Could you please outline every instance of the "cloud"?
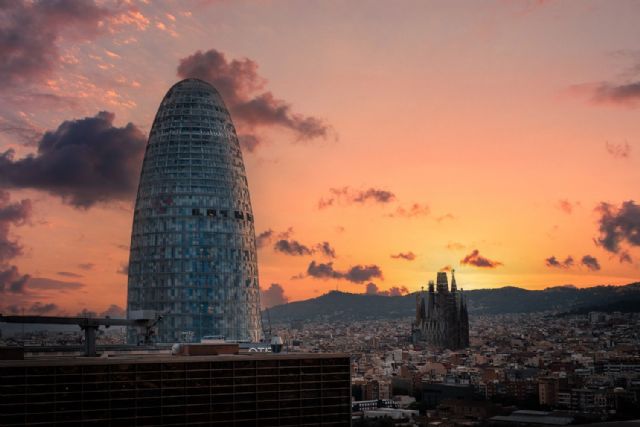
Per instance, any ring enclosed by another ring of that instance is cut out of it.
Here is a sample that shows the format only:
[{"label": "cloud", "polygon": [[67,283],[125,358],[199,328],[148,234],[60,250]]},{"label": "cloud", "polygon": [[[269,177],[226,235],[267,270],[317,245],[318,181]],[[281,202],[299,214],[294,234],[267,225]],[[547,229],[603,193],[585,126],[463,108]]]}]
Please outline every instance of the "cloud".
[{"label": "cloud", "polygon": [[91,263],[79,263],[77,267],[86,271],[92,270],[94,268],[95,264]]},{"label": "cloud", "polygon": [[572,267],[574,264],[574,260],[572,256],[567,256],[564,261],[560,261],[554,256],[552,256],[544,260],[547,267],[554,268],[560,268],[564,269]]},{"label": "cloud", "polygon": [[633,261],[632,257],[631,256],[627,251],[622,251],[619,256],[619,262],[622,263],[632,263]]},{"label": "cloud", "polygon": [[387,190],[377,189],[372,187],[365,190],[356,190],[346,186],[341,188],[329,188],[330,196],[321,199],[318,204],[319,209],[323,209],[334,205],[339,202],[347,205],[356,204],[362,204],[369,202],[384,204],[390,203],[396,199],[395,194]]},{"label": "cloud", "polygon": [[622,205],[618,208],[603,202],[595,210],[600,214],[599,223],[600,236],[595,239],[597,245],[604,247],[608,251],[614,253],[619,253],[622,249],[622,244],[626,244],[630,246],[640,246],[640,205],[638,205],[632,200],[622,202]]},{"label": "cloud", "polygon": [[461,264],[466,265],[470,265],[482,268],[495,268],[499,266],[503,265],[503,263],[498,261],[494,261],[480,255],[478,250],[474,249],[471,253],[464,257],[460,262]]},{"label": "cloud", "polygon": [[[417,203],[413,203],[410,207],[405,207],[399,206],[394,213],[388,215],[391,217],[398,217],[411,218],[421,216],[427,216],[431,213],[429,205]],[[448,218],[453,218],[453,215],[449,214],[438,218],[438,222]]]},{"label": "cloud", "polygon": [[586,255],[582,257],[581,264],[585,266],[589,269],[593,271],[597,271],[601,269],[600,265],[598,261],[595,257],[588,255]]},{"label": "cloud", "polygon": [[271,228],[262,232],[256,236],[256,245],[257,249],[260,249],[266,246],[270,242],[274,232]]},{"label": "cloud", "polygon": [[574,205],[578,205],[578,203],[575,203],[575,204],[571,202],[567,199],[562,199],[558,201],[558,208],[564,212],[568,214],[572,214],[574,207]]},{"label": "cloud", "polygon": [[373,278],[379,278],[383,280],[383,275],[381,269],[376,265],[358,265],[350,267],[348,270],[344,271],[335,270],[332,262],[326,263],[318,263],[314,260],[309,265],[307,271],[307,276],[322,279],[335,279],[346,280],[355,283],[362,283],[370,280]]},{"label": "cloud", "polygon": [[310,247],[295,240],[280,239],[274,245],[274,250],[287,255],[296,256],[305,256],[314,254],[318,252],[327,257],[332,258],[336,257],[335,251],[327,241],[319,243],[312,247]]},{"label": "cloud", "polygon": [[0,1],[0,55],[3,59],[0,63],[0,89],[10,88],[30,83],[44,81],[53,71],[60,61],[61,55],[59,51],[58,43],[62,36],[72,40],[91,40],[100,33],[102,21],[116,12],[101,7],[91,0],[17,1]]},{"label": "cloud", "polygon": [[286,231],[277,233],[272,229],[268,229],[262,232],[256,236],[256,245],[257,249],[261,249],[261,248],[265,247],[272,242],[273,238],[284,239],[288,239],[293,233],[293,228],[289,227]]},{"label": "cloud", "polygon": [[412,261],[416,259],[416,255],[413,252],[409,251],[404,253],[402,252],[395,254],[389,256],[393,259],[403,259],[408,261]]},{"label": "cloud", "polygon": [[134,125],[130,123],[123,127],[113,127],[114,113],[100,112],[95,116],[77,120],[65,121],[54,131],[47,131],[39,141],[37,153],[15,160],[12,148],[0,154],[0,185],[6,188],[30,188],[44,191],[62,198],[64,202],[78,208],[86,209],[97,203],[115,200],[130,200],[135,194],[146,143],[145,135]]},{"label": "cloud", "polygon": [[99,316],[105,318],[105,317],[116,318],[124,318],[126,317],[126,313],[125,309],[117,305],[113,304],[111,304],[106,310],[102,312]]},{"label": "cloud", "polygon": [[449,272],[453,270],[453,267],[450,265],[446,265],[439,269],[441,270],[438,271]]},{"label": "cloud", "polygon": [[606,149],[609,154],[615,158],[624,159],[629,158],[631,153],[631,146],[626,142],[617,144],[615,143],[609,143],[607,140],[606,145]]},{"label": "cloud", "polygon": [[327,257],[332,258],[336,258],[336,254],[335,249],[331,246],[329,242],[325,241],[321,243],[320,243],[315,246],[315,251],[319,252],[326,256]]},{"label": "cloud", "polygon": [[253,153],[262,142],[256,135],[246,134],[238,135],[239,144],[241,148],[248,152]]},{"label": "cloud", "polygon": [[290,104],[283,100],[276,98],[272,92],[265,90],[266,80],[258,74],[258,63],[248,58],[230,60],[221,52],[213,48],[204,52],[198,51],[191,55],[180,60],[177,70],[178,76],[182,78],[197,78],[211,83],[221,94],[225,103],[242,132],[243,137],[241,141],[248,151],[253,151],[260,143],[260,139],[255,133],[256,128],[280,127],[292,131],[298,140],[310,140],[318,138],[326,138],[331,131],[329,125],[319,118],[312,116],[306,116],[295,112]]},{"label": "cloud", "polygon": [[370,282],[366,285],[366,289],[365,293],[369,295],[394,296],[401,296],[409,293],[409,291],[405,286],[399,287],[395,286],[388,289],[384,291],[380,290],[376,284],[372,282]]},{"label": "cloud", "polygon": [[22,254],[22,247],[17,241],[10,238],[9,233],[12,226],[21,226],[28,223],[32,213],[32,205],[30,199],[24,199],[16,203],[10,203],[10,196],[8,192],[0,190],[0,293],[6,291],[14,293],[23,293],[25,285],[29,279],[29,276],[20,274],[16,266],[8,265],[9,261]]},{"label": "cloud", "polygon": [[27,311],[30,313],[37,315],[48,315],[53,314],[53,312],[59,311],[59,307],[54,303],[49,303],[35,302]]},{"label": "cloud", "polygon": [[298,256],[311,255],[313,252],[313,250],[295,240],[287,240],[281,239],[276,242],[274,246],[274,250],[288,255]]},{"label": "cloud", "polygon": [[591,100],[595,103],[610,103],[631,106],[636,106],[640,101],[640,82],[632,82],[624,84],[616,84],[608,82],[602,82],[592,86]]},{"label": "cloud", "polygon": [[260,289],[260,300],[262,308],[270,308],[277,305],[286,304],[288,301],[288,297],[285,295],[283,287],[279,284],[273,283],[266,289]]},{"label": "cloud", "polygon": [[55,273],[58,275],[66,277],[79,278],[84,277],[81,275],[76,273],[64,271],[62,271]]},{"label": "cloud", "polygon": [[18,271],[17,266],[5,266],[0,272],[0,293],[7,291],[13,293],[23,293],[24,291],[25,285],[29,279],[29,275],[21,275]]}]

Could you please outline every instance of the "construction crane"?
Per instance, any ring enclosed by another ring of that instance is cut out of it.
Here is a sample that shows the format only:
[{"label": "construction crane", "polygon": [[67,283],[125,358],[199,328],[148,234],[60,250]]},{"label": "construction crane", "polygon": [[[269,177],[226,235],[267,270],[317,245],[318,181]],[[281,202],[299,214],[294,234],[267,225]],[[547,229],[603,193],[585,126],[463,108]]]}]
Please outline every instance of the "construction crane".
[{"label": "construction crane", "polygon": [[100,326],[110,327],[111,326],[134,326],[144,328],[144,343],[149,344],[154,333],[154,328],[161,319],[165,313],[160,313],[151,318],[129,319],[110,318],[72,317],[42,316],[4,316],[0,313],[0,322],[8,323],[29,324],[47,324],[70,325],[77,325],[85,332],[85,356],[91,357],[96,356],[96,333]]}]

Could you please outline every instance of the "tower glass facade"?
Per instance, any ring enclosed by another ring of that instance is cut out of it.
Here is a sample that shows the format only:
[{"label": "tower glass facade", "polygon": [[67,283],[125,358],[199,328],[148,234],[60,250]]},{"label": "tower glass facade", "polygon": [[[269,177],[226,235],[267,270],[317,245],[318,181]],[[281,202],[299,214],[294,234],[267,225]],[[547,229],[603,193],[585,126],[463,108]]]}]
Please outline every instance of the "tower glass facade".
[{"label": "tower glass facade", "polygon": [[[258,340],[261,336],[258,274],[253,217],[246,174],[236,132],[230,116],[220,95],[210,84],[197,79],[186,79],[175,84],[166,94],[160,105],[151,130],[143,164],[134,213],[130,252],[128,286],[128,316],[138,310],[151,310],[166,314],[158,324],[157,342],[198,341],[202,336],[216,335],[235,340]],[[130,331],[129,340],[136,341],[135,332]]]}]

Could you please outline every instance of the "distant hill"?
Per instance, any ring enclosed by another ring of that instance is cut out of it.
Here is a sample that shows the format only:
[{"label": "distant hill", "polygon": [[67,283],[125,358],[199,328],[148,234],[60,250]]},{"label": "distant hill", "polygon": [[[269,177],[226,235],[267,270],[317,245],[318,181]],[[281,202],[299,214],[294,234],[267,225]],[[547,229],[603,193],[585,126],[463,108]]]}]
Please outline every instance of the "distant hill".
[{"label": "distant hill", "polygon": [[[570,286],[553,287],[542,290],[528,290],[512,286],[494,289],[484,289],[465,291],[469,307],[470,314],[491,314],[524,313],[546,311],[566,312],[580,310],[591,310],[590,307],[615,306],[633,300],[640,300],[640,282],[622,286],[598,286],[586,288],[577,288]],[[387,296],[345,293],[337,291],[332,291],[317,298],[280,305],[269,309],[269,316],[273,322],[304,320],[344,321],[406,317],[415,315],[415,294],[391,297]]]}]

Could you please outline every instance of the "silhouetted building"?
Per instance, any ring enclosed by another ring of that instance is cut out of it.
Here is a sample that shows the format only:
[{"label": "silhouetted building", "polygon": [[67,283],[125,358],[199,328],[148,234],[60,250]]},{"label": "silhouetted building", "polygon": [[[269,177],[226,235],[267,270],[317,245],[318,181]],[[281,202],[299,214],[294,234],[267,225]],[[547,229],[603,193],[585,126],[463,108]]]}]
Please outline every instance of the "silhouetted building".
[{"label": "silhouetted building", "polygon": [[74,426],[97,425],[128,426],[144,425],[153,426],[171,425],[178,426],[349,426],[351,419],[350,377],[350,357],[343,354],[256,354],[250,355],[190,356],[153,355],[131,355],[102,358],[54,357],[20,360],[0,360],[0,426]]},{"label": "silhouetted building", "polygon": [[[158,325],[157,342],[198,342],[202,336],[217,336],[232,340],[258,341],[262,335],[254,223],[246,174],[236,132],[230,116],[218,91],[206,82],[196,79],[186,79],[175,84],[167,93],[161,103],[151,129],[144,159],[134,213],[128,272],[128,318],[147,310],[166,313]],[[128,341],[135,343],[139,339],[131,329]]]},{"label": "silhouetted building", "polygon": [[462,290],[458,290],[453,270],[450,290],[446,272],[438,272],[434,290],[434,282],[430,280],[427,292],[422,291],[416,295],[416,319],[413,325],[412,339],[414,343],[422,342],[432,346],[450,349],[461,349],[469,346],[469,322],[466,302]]}]

